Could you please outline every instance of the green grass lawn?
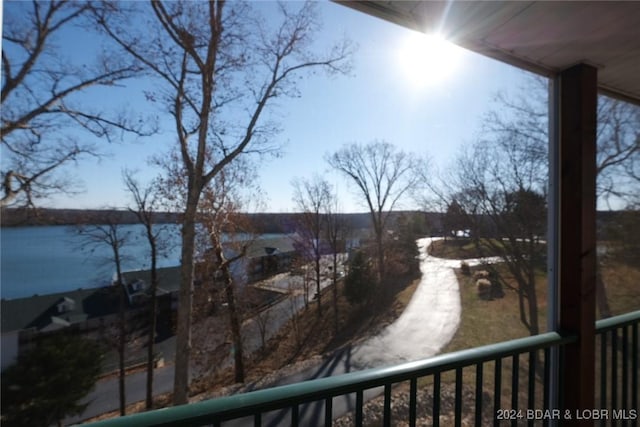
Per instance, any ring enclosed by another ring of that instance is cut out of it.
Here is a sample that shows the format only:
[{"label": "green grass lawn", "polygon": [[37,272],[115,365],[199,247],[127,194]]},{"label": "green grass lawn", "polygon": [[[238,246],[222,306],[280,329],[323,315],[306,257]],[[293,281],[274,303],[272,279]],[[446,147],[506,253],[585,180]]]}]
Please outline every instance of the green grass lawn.
[{"label": "green grass lawn", "polygon": [[[459,327],[451,342],[443,349],[443,353],[451,352],[528,336],[529,332],[520,320],[517,292],[507,287],[503,288],[505,294],[503,298],[486,301],[478,297],[473,277],[473,272],[484,267],[471,268],[471,275],[465,275],[458,269],[456,273],[459,282],[461,301],[461,319]],[[640,309],[640,268],[626,263],[611,261],[600,266],[607,293],[607,299],[613,315],[620,314]],[[535,381],[535,399],[534,408],[529,408],[527,398],[529,355],[522,355],[518,358],[520,383],[518,409],[525,410],[542,408],[542,381],[539,375]],[[431,253],[453,259],[472,258],[479,255],[475,250],[475,245],[466,238],[460,241],[436,241]],[[547,291],[547,282],[546,271],[542,269],[536,273],[540,332],[546,331]],[[501,408],[511,408],[511,376],[513,365],[513,358],[502,359]],[[491,396],[494,389],[494,374],[495,364],[491,362],[483,365],[483,391]],[[476,379],[475,368],[471,367],[463,370],[463,383],[465,387],[474,387]],[[493,265],[506,282],[515,286],[516,282],[508,272],[504,264]],[[449,372],[442,375],[442,384],[450,384],[456,382],[454,372]],[[432,378],[425,378],[420,381],[421,386],[430,387],[433,382]],[[474,403],[464,402],[463,413],[472,411]],[[488,405],[492,408],[493,402],[484,402],[484,406]]]},{"label": "green grass lawn", "polygon": [[[520,320],[520,315],[518,305],[518,296],[516,291],[507,287],[503,287],[504,297],[491,300],[483,300],[478,297],[473,277],[473,272],[483,267],[473,267],[470,275],[463,275],[459,268],[456,271],[460,292],[462,312],[460,326],[452,341],[445,347],[445,351],[449,352],[503,341],[528,336],[529,332]],[[540,270],[536,277],[536,288],[538,296],[539,322],[541,332],[546,331],[546,302],[547,286],[546,273]],[[507,271],[505,265],[494,265],[507,282],[515,287],[515,281]]]},{"label": "green grass lawn", "polygon": [[[640,264],[631,262],[609,258],[603,261],[599,266],[606,289],[607,299],[612,315],[616,315],[640,309]],[[495,325],[494,320],[502,320],[509,323],[509,319],[486,319],[481,316],[483,308],[496,308],[502,311],[506,310],[501,314],[520,324],[518,312],[517,299],[508,298],[501,303],[496,301],[480,301],[479,305],[474,303],[475,295],[473,291],[465,293],[464,284],[468,284],[467,288],[474,288],[472,280],[465,280],[466,276],[459,275],[463,308],[463,317],[473,318],[473,327],[479,329],[485,324]],[[479,250],[473,240],[468,238],[449,239],[434,241],[430,248],[430,253],[434,256],[451,259],[466,259],[499,255],[488,251],[487,245],[482,245],[483,249]],[[540,270],[536,278],[539,306],[542,311],[540,325],[544,326],[543,322],[546,311],[546,298],[547,288],[545,271]],[[490,336],[504,334],[505,338],[513,336],[513,329],[510,325],[502,332],[489,332],[482,334],[472,334],[473,337],[479,336],[478,341],[484,335]],[[488,342],[495,342],[492,337]],[[596,316],[600,318],[599,311]],[[469,338],[473,341],[477,338]],[[468,314],[464,316],[465,310]]]},{"label": "green grass lawn", "polygon": [[430,247],[430,254],[436,257],[451,259],[462,259],[477,258],[482,256],[478,250],[474,241],[467,238],[447,238],[449,239],[437,240],[432,243]]},{"label": "green grass lawn", "polygon": [[499,256],[497,252],[503,248],[503,244],[501,240],[497,239],[480,239],[479,242],[469,238],[449,238],[447,239],[437,240],[433,242],[430,248],[430,254],[439,258],[454,259],[466,259],[486,257]]}]

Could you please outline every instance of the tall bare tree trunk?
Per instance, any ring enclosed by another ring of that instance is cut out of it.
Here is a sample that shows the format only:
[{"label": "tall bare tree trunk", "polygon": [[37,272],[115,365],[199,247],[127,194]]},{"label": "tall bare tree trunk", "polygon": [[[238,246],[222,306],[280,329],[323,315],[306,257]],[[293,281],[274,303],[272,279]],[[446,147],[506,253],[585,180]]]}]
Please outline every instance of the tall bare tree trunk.
[{"label": "tall bare tree trunk", "polygon": [[182,233],[181,265],[180,269],[181,279],[179,294],[179,304],[177,317],[176,344],[177,349],[175,361],[174,394],[173,400],[175,405],[186,404],[188,400],[189,382],[189,367],[191,347],[191,317],[193,297],[194,259],[195,237],[195,220],[199,194],[195,191],[190,191],[183,220]]},{"label": "tall bare tree trunk", "polygon": [[228,273],[222,273],[230,280],[226,281],[225,292],[228,305],[234,352],[234,362],[235,382],[240,383],[244,382],[243,346],[240,325],[240,319],[236,304],[234,292],[234,285]]},{"label": "tall bare tree trunk", "polygon": [[[338,201],[337,196],[333,191],[329,190],[327,194],[327,199],[325,211],[326,223],[326,238],[331,247],[332,253],[332,284],[333,304],[334,312],[333,316],[334,330],[334,336],[337,336],[339,332],[339,318],[338,295],[338,256],[340,249],[339,237],[341,236],[346,240],[345,222],[339,217],[338,210]],[[346,242],[344,242],[344,247],[346,250]]]},{"label": "tall bare tree trunk", "polygon": [[376,233],[377,254],[378,258],[378,279],[381,283],[383,279],[385,271],[384,258],[383,232],[382,226],[381,224],[375,227]]},{"label": "tall bare tree trunk", "polygon": [[337,253],[337,249],[334,248],[333,253],[333,268],[332,287],[334,311],[334,335],[337,335],[339,331],[339,324],[338,301],[338,296],[337,273],[338,275],[337,268],[338,263],[337,260],[338,255]]},{"label": "tall bare tree trunk", "polygon": [[147,368],[146,399],[145,404],[147,410],[152,409],[153,401],[154,359],[157,320],[157,295],[158,279],[157,274],[158,238],[158,234],[154,234],[155,201],[159,191],[152,186],[142,189],[135,178],[133,172],[125,170],[123,174],[123,178],[126,186],[134,200],[135,204],[135,208],[129,210],[136,215],[140,224],[144,225],[146,238],[149,245],[150,251],[151,268],[150,275],[150,300],[148,304],[147,323],[148,330],[147,339]]},{"label": "tall bare tree trunk", "polygon": [[321,286],[320,251],[320,244],[319,239],[316,243],[315,266],[314,264],[315,269],[316,281],[316,294],[318,310],[318,317],[322,317],[321,293]]},{"label": "tall bare tree trunk", "polygon": [[147,372],[146,395],[146,409],[152,409],[153,403],[154,355],[155,345],[155,339],[157,324],[157,287],[158,283],[157,272],[157,253],[156,245],[154,240],[150,240],[151,248],[151,295],[149,319],[148,351],[147,354]]},{"label": "tall bare tree trunk", "polygon": [[529,330],[531,336],[539,334],[538,308],[537,299],[537,292],[535,286],[535,278],[532,278],[529,287],[529,291],[527,292],[527,296],[529,316]]},{"label": "tall bare tree trunk", "polygon": [[240,317],[236,303],[234,289],[234,282],[231,274],[229,262],[225,258],[220,241],[216,239],[215,246],[215,251],[218,264],[222,273],[225,289],[225,294],[229,312],[229,318],[232,335],[234,354],[234,362],[235,382],[240,383],[244,382],[243,346],[242,341]]},{"label": "tall bare tree trunk", "polygon": [[528,289],[527,293],[528,299],[528,308],[530,320],[530,335],[535,335],[539,334],[538,307],[537,291],[536,286],[535,268],[536,264],[535,259],[536,249],[535,251],[536,243],[535,236],[530,233],[528,237],[528,242],[529,260],[530,264],[528,268]]},{"label": "tall bare tree trunk", "polygon": [[114,284],[119,303],[117,334],[115,341],[115,346],[119,360],[118,364],[119,368],[119,396],[120,416],[126,415],[125,380],[126,373],[125,368],[125,353],[127,336],[126,319],[126,294],[123,282],[121,263],[121,248],[127,243],[127,232],[123,232],[114,218],[108,218],[105,225],[78,225],[78,232],[84,236],[85,242],[82,247],[90,247],[94,248],[104,245],[109,245],[112,257],[111,261],[114,263],[116,271],[115,283]]},{"label": "tall bare tree trunk", "polygon": [[125,292],[122,279],[122,275],[118,251],[114,250],[116,255],[115,259],[117,278],[117,283],[119,298],[119,332],[117,349],[119,361],[119,399],[120,415],[122,416],[126,415],[126,401],[125,380],[126,376],[125,363],[125,345],[126,337],[125,314],[125,307],[126,303],[125,298]]}]

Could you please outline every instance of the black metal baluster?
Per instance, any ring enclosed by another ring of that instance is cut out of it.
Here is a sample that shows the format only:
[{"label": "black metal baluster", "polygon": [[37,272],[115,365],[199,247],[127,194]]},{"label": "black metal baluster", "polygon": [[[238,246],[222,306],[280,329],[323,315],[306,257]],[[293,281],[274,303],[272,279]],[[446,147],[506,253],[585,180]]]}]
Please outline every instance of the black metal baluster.
[{"label": "black metal baluster", "polygon": [[[601,394],[600,399],[601,408],[607,408],[607,385],[608,381],[607,376],[607,332],[600,334],[600,339],[601,343],[600,354],[601,361],[600,362],[600,390]],[[602,419],[600,425],[605,426],[606,424],[606,420]]]},{"label": "black metal baluster", "polygon": [[[551,369],[550,364],[551,352],[551,348],[544,348],[544,377],[543,398],[543,408],[545,412],[550,409],[550,393]],[[543,427],[549,426],[549,419],[545,417],[543,420]]]},{"label": "black metal baluster", "polygon": [[[518,411],[519,377],[519,354],[517,354],[512,357],[512,411]],[[511,425],[514,427],[517,427],[519,421],[517,417],[513,417]]]},{"label": "black metal baluster", "polygon": [[384,407],[383,424],[385,427],[389,427],[391,424],[391,384],[386,384],[384,388]]},{"label": "black metal baluster", "polygon": [[478,363],[476,366],[476,380],[475,403],[475,425],[478,427],[482,427],[482,414],[483,380],[483,363]]},{"label": "black metal baluster", "polygon": [[410,394],[409,407],[410,411],[409,416],[409,427],[416,427],[417,409],[417,378],[412,378],[410,381]]},{"label": "black metal baluster", "polygon": [[[632,384],[631,407],[633,408],[640,409],[638,398],[638,393],[639,389],[638,378],[639,374],[638,359],[639,340],[638,323],[632,324],[632,376],[631,380]],[[637,427],[638,425],[638,417],[634,420],[633,425]],[[640,413],[636,415],[640,417]]]},{"label": "black metal baluster", "polygon": [[[537,366],[536,365],[537,361],[536,352],[532,350],[529,354],[529,359],[528,382],[528,409],[535,410],[535,392],[536,370]],[[530,418],[528,421],[528,425],[533,426],[534,424],[534,419]]]},{"label": "black metal baluster", "polygon": [[439,427],[440,407],[440,395],[441,381],[441,377],[439,372],[434,374],[433,399],[433,416],[432,423],[433,427]]},{"label": "black metal baluster", "polygon": [[291,407],[291,425],[294,426],[298,426],[299,424],[299,407],[297,404]]},{"label": "black metal baluster", "polygon": [[623,334],[622,339],[622,384],[621,409],[630,409],[630,406],[628,404],[628,387],[629,383],[628,360],[629,356],[628,341],[628,326],[624,326],[622,330]]},{"label": "black metal baluster", "polygon": [[494,421],[494,426],[497,427],[500,425],[500,421],[497,416],[498,412],[501,408],[501,387],[502,359],[495,359],[494,382],[494,415],[493,413]]},{"label": "black metal baluster", "polygon": [[333,397],[329,397],[325,399],[325,427],[331,427],[332,425],[332,409]]},{"label": "black metal baluster", "polygon": [[462,409],[462,381],[463,373],[462,368],[456,368],[455,375],[455,427],[461,427],[461,423],[462,415],[461,417]]},{"label": "black metal baluster", "polygon": [[357,427],[361,427],[363,424],[363,391],[359,389],[356,393],[356,407],[355,420],[355,424]]},{"label": "black metal baluster", "polygon": [[[614,411],[618,408],[617,395],[618,383],[617,379],[618,373],[617,361],[618,355],[617,343],[618,339],[617,332],[614,328],[611,332],[611,336],[612,342],[611,349],[611,407]],[[612,425],[617,425],[616,421],[612,419]]]}]

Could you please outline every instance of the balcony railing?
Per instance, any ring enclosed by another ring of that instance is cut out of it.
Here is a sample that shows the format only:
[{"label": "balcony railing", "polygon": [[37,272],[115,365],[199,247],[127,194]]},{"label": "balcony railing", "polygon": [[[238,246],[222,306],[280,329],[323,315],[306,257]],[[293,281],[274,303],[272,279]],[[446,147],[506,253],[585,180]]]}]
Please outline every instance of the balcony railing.
[{"label": "balcony railing", "polygon": [[600,421],[600,425],[617,425],[615,421],[619,421],[625,426],[630,420],[635,427],[640,421],[640,409],[638,397],[639,385],[638,380],[640,376],[638,362],[640,349],[638,328],[640,321],[640,311],[627,314],[598,321],[596,329],[597,337],[596,343],[599,348],[596,364],[597,374],[596,405],[601,409],[608,411]]},{"label": "balcony railing", "polygon": [[[99,422],[90,426],[219,426],[332,425],[335,418],[347,412],[352,414],[354,426],[367,425],[365,402],[375,397],[382,403],[381,419],[375,422],[387,427],[403,421],[414,427],[419,419],[428,419],[428,424],[438,426],[444,416],[442,424],[459,426],[472,420],[477,426],[486,425],[488,418],[495,425],[550,424],[557,413],[549,405],[549,397],[552,349],[562,350],[563,346],[576,341],[578,337],[549,332],[543,334],[441,355],[424,360],[308,381],[185,405],[157,410]],[[599,357],[597,364],[599,388],[596,404],[607,410],[605,424],[615,424],[615,418],[633,418],[638,405],[638,326],[640,322],[640,310],[597,322]],[[394,390],[408,390],[409,401],[405,411],[399,411],[393,400]],[[419,405],[418,393],[429,390],[427,405],[423,399]],[[442,393],[445,388],[453,392]]]}]

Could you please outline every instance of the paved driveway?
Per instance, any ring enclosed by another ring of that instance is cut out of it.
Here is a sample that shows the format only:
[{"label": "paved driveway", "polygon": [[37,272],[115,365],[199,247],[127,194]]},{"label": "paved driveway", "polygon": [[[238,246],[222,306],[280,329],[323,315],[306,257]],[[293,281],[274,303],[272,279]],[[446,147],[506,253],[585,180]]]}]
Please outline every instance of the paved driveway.
[{"label": "paved driveway", "polygon": [[[441,259],[428,255],[427,249],[432,242],[439,238],[425,238],[417,241],[420,252],[420,266],[422,278],[409,303],[400,317],[377,335],[357,346],[343,348],[316,366],[286,377],[281,378],[271,386],[289,384],[319,378],[338,375],[354,371],[390,365],[427,358],[436,354],[449,342],[455,333],[460,321],[461,309],[459,287],[453,268],[460,268],[461,260]],[[323,426],[324,402],[314,402],[298,406],[301,425],[309,426]],[[354,410],[355,406],[355,395],[344,395],[333,398],[332,411],[334,419]],[[290,415],[289,410],[285,409],[264,415],[264,424],[270,427],[283,427],[289,425]],[[251,420],[243,419],[222,424],[228,427],[236,427],[250,425]],[[364,394],[365,401],[375,397],[382,393],[382,388],[368,389]],[[471,259],[465,260],[471,267],[485,261],[491,262],[495,259]]]},{"label": "paved driveway", "polygon": [[[280,379],[270,387],[312,379],[337,375],[353,371],[396,364],[425,358],[435,355],[451,340],[459,325],[461,308],[458,283],[453,269],[459,267],[461,261],[437,258],[427,254],[427,248],[436,238],[424,238],[417,241],[420,253],[420,266],[422,278],[405,310],[398,319],[374,337],[357,346],[345,348],[316,366]],[[112,384],[100,384],[91,396],[95,399],[83,416],[70,419],[64,421],[78,421],[87,417],[89,412],[100,413],[110,407],[117,409],[117,381]],[[127,402],[138,401],[144,399],[144,373],[139,373],[140,378],[127,378]],[[171,390],[173,366],[169,365],[157,376],[154,389],[156,393]],[[272,308],[275,314],[271,334],[289,317],[283,313],[291,313],[291,308],[283,306],[290,301],[282,301]],[[339,417],[353,408],[353,396],[334,398],[334,416]],[[321,408],[311,404],[300,408],[302,418],[312,424]],[[286,425],[288,418],[281,412],[268,417],[267,425]],[[252,337],[250,347],[258,347],[257,331],[247,334]],[[304,304],[299,294],[295,300],[294,312]],[[245,425],[246,419],[224,424],[227,425]],[[481,263],[481,259],[465,260],[471,266]],[[379,394],[378,390],[369,390],[367,399]],[[256,327],[249,322],[243,326],[249,329]],[[278,283],[273,286],[284,286]]]},{"label": "paved driveway", "polygon": [[[460,293],[454,269],[460,267],[461,260],[452,260],[433,257],[427,253],[427,249],[436,238],[424,238],[417,241],[420,252],[420,267],[422,278],[411,300],[399,318],[380,333],[353,350],[351,364],[357,369],[363,369],[395,364],[431,357],[439,352],[453,337],[459,325],[461,312]],[[465,261],[471,266],[479,264],[483,259],[471,259]]]}]

